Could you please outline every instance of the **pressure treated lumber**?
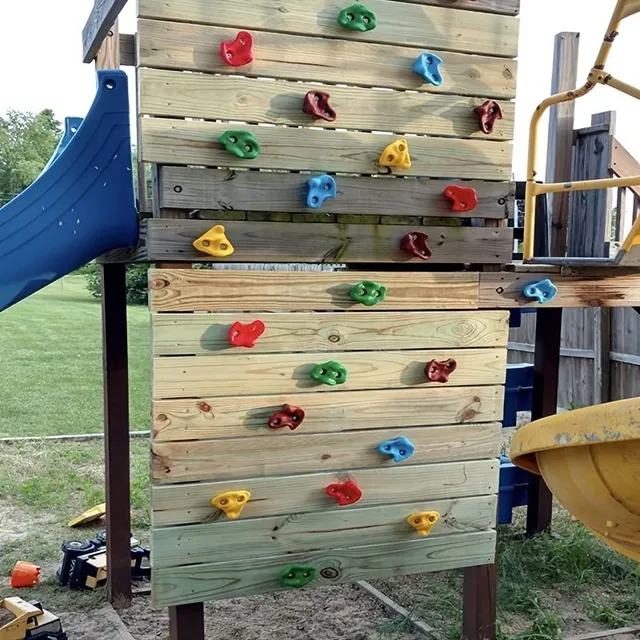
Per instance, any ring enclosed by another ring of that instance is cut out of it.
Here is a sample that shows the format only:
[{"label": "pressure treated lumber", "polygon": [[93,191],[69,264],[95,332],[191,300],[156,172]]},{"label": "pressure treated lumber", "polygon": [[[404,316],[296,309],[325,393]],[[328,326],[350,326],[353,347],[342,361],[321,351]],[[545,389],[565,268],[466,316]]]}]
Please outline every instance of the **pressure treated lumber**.
[{"label": "pressure treated lumber", "polygon": [[[325,129],[348,129],[364,131],[387,131],[399,134],[407,133],[488,140],[513,140],[515,102],[502,103],[503,119],[497,121],[492,133],[487,135],[480,131],[474,109],[488,99],[445,95],[336,86],[320,87],[316,84],[293,83],[284,81],[264,81],[243,77],[219,76],[150,69],[139,69],[140,100],[139,113],[156,116],[228,120],[279,125],[321,127]],[[332,122],[311,118],[301,110],[301,106],[306,93],[320,88],[329,92],[331,105],[340,116]]]},{"label": "pressure treated lumber", "polygon": [[[482,97],[491,96],[501,99],[515,98],[517,61],[500,58],[434,50],[443,60],[442,70],[443,82],[439,87],[425,83],[422,77],[412,72],[411,68],[419,52],[415,48],[397,45],[393,46],[333,39],[254,31],[254,62],[242,69],[242,76],[263,77],[411,90]],[[140,19],[138,23],[138,64],[142,67],[220,73],[226,75],[237,75],[237,69],[226,65],[219,55],[220,42],[232,39],[236,33],[233,29],[185,23]]]},{"label": "pressure treated lumber", "polygon": [[[450,181],[381,176],[375,177],[338,176],[337,183],[339,197],[323,202],[322,212],[329,214],[370,215],[387,216],[399,212],[406,216],[507,219],[514,207],[514,183],[468,181],[450,183],[475,188],[479,202],[478,207],[471,213],[452,213],[450,201],[442,195]],[[171,166],[160,166],[159,171],[160,206],[173,208],[276,212],[308,213],[303,196],[309,176],[295,173],[238,171]]]},{"label": "pressure treated lumber", "polygon": [[372,280],[385,285],[388,289],[386,300],[376,306],[376,311],[393,310],[440,310],[473,309],[478,307],[478,273],[466,272],[439,273],[435,272],[410,273],[368,272],[261,272],[165,269],[149,269],[150,303],[152,311],[243,311],[250,308],[256,313],[263,311],[337,310],[370,311],[367,307],[353,302],[349,297],[350,288],[361,280]]},{"label": "pressure treated lumber", "polygon": [[[429,264],[454,264],[463,260],[468,263],[505,264],[512,258],[513,230],[508,228],[386,225],[312,223],[197,220],[157,220],[147,220],[146,248],[147,260],[160,261],[174,261],[288,263],[392,263],[425,265],[425,261],[409,254],[401,248],[403,237],[415,231],[427,234],[432,252]],[[226,235],[235,250],[231,256],[216,258],[198,251],[192,244],[217,223],[223,224]]]},{"label": "pressure treated lumber", "polygon": [[514,58],[518,51],[518,19],[503,15],[461,11],[454,8],[429,7],[395,0],[368,0],[367,6],[377,17],[377,27],[368,33],[346,29],[337,23],[337,17],[345,6],[343,0],[273,0],[255,0],[249,4],[238,3],[233,0],[219,0],[215,3],[196,3],[191,0],[139,0],[139,17],[145,18],[219,26],[235,30],[242,29],[252,32],[263,31],[395,45],[400,44],[424,50],[436,49]]},{"label": "pressure treated lumber", "polygon": [[[192,398],[238,395],[331,392],[389,388],[457,386],[468,385],[491,385],[504,383],[507,350],[502,348],[487,349],[421,350],[409,352],[401,351],[341,352],[277,354],[249,354],[245,351],[230,355],[153,358],[153,399]],[[338,361],[347,369],[348,377],[344,384],[332,386],[319,383],[309,375],[313,367],[327,361]],[[447,383],[433,382],[427,379],[423,369],[430,360],[443,361],[453,357],[458,365]]]},{"label": "pressure treated lumber", "polygon": [[94,0],[94,4],[89,17],[83,29],[82,35],[83,47],[83,62],[88,63],[92,62],[117,19],[127,0]]},{"label": "pressure treated lumber", "polygon": [[[370,311],[357,314],[347,313],[271,313],[263,319],[267,328],[250,352],[259,353],[331,351],[425,349],[434,348],[507,347],[509,315],[507,311],[458,311],[396,312]],[[151,315],[153,352],[155,356],[170,355],[216,355],[236,352],[236,348],[229,343],[228,330],[234,322],[247,323],[248,313],[215,314],[155,313]]]},{"label": "pressure treated lumber", "polygon": [[461,9],[509,15],[517,15],[519,12],[520,0],[406,0],[417,4],[450,7]]},{"label": "pressure treated lumber", "polygon": [[[153,439],[158,442],[171,441],[230,438],[255,436],[274,437],[274,433],[267,425],[269,418],[285,404],[302,407],[307,415],[296,433],[326,433],[338,431],[433,425],[455,423],[485,422],[502,419],[502,409],[504,390],[502,386],[458,387],[435,387],[420,389],[344,392],[325,394],[293,394],[277,396],[251,396],[154,401],[153,406]],[[293,432],[287,429],[281,435],[293,437]]]},{"label": "pressure treated lumber", "polygon": [[[495,458],[484,460],[364,469],[348,472],[325,472],[292,476],[254,477],[237,480],[171,485],[156,485],[152,487],[152,518],[154,527],[173,525],[204,523],[211,521],[211,498],[219,493],[235,489],[240,481],[253,497],[243,511],[243,518],[250,518],[327,510],[332,508],[324,491],[318,490],[331,483],[344,481],[351,477],[362,488],[363,496],[358,505],[362,507],[390,504],[406,500],[408,486],[410,486],[412,499],[426,501],[492,494],[498,492],[499,460]],[[334,504],[332,512],[343,510]]]},{"label": "pressure treated lumber", "polygon": [[[393,135],[356,132],[328,131],[323,130],[242,125],[242,129],[251,132],[261,145],[261,154],[253,160],[237,158],[226,151],[218,141],[219,136],[234,126],[224,123],[179,120],[162,118],[140,118],[139,123],[142,161],[163,164],[197,165],[219,167],[227,166],[262,169],[325,171],[370,174],[387,173],[377,162],[385,147],[399,138]],[[413,163],[409,169],[394,171],[400,175],[427,177],[456,177],[461,179],[506,180],[510,179],[512,146],[509,142],[439,138],[407,137]]]},{"label": "pressure treated lumber", "polygon": [[313,585],[327,585],[386,577],[394,575],[429,572],[492,563],[495,557],[495,531],[484,531],[401,542],[306,553],[300,553],[207,564],[198,564],[154,570],[152,577],[154,606],[163,606],[244,596],[281,590],[277,577],[283,567],[293,563],[315,566],[318,575]]},{"label": "pressure treated lumber", "polygon": [[402,435],[410,439],[416,448],[414,455],[402,464],[409,466],[415,464],[479,459],[497,456],[499,452],[501,432],[500,422],[384,430],[365,430],[324,434],[299,434],[286,440],[286,449],[279,433],[270,438],[243,438],[178,442],[152,442],[152,479],[158,484],[207,480],[221,480],[248,477],[258,472],[263,476],[273,476],[374,467],[378,470],[395,465],[393,461],[377,452],[376,447],[382,441]]},{"label": "pressure treated lumber", "polygon": [[222,519],[212,523],[178,527],[165,527],[152,531],[152,562],[154,569],[179,566],[184,564],[203,563],[263,556],[356,546],[365,542],[369,545],[399,542],[416,539],[417,535],[405,521],[409,514],[426,511],[434,511],[440,514],[440,518],[429,535],[434,537],[489,529],[495,526],[497,506],[497,495],[438,501],[417,501],[366,508],[348,507],[338,513],[334,510],[297,514],[293,518],[278,516],[256,519],[246,518],[243,513],[238,521]]}]

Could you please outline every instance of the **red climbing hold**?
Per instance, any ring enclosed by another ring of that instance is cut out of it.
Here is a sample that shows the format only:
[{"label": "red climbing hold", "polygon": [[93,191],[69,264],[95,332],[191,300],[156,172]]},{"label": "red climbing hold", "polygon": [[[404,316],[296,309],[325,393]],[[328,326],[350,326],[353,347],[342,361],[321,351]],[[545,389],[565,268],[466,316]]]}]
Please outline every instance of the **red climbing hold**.
[{"label": "red climbing hold", "polygon": [[228,341],[234,346],[242,346],[250,348],[254,347],[256,340],[265,332],[265,325],[261,320],[257,320],[245,325],[239,322],[232,323],[228,333]]},{"label": "red climbing hold", "polygon": [[278,429],[286,427],[293,431],[301,425],[305,417],[305,413],[303,409],[287,404],[285,404],[282,409],[271,416],[268,422],[269,429]]},{"label": "red climbing hold", "polygon": [[401,244],[401,248],[408,253],[423,260],[429,260],[433,253],[428,245],[428,235],[422,232],[418,232],[412,231],[403,237]]},{"label": "red climbing hold", "polygon": [[444,191],[444,196],[452,202],[451,210],[454,212],[466,212],[473,211],[478,205],[477,193],[475,189],[470,187],[463,187],[455,185],[448,185]]},{"label": "red climbing hold", "polygon": [[303,112],[315,118],[319,118],[331,122],[335,121],[337,116],[336,112],[329,103],[330,96],[328,93],[320,91],[309,91],[304,98],[303,108]]},{"label": "red climbing hold", "polygon": [[253,54],[252,50],[253,44],[253,37],[250,32],[240,31],[233,42],[222,42],[220,49],[221,56],[223,60],[228,66],[239,67],[249,64],[253,61]]},{"label": "red climbing hold", "polygon": [[328,496],[335,498],[339,506],[346,506],[354,504],[360,500],[362,496],[362,491],[358,485],[352,480],[341,483],[336,483],[328,485],[325,490]]},{"label": "red climbing hold", "polygon": [[430,381],[434,382],[444,383],[449,381],[449,376],[457,369],[457,362],[453,359],[449,359],[444,361],[440,361],[432,360],[428,362],[425,368],[425,374]]},{"label": "red climbing hold", "polygon": [[481,106],[476,107],[474,110],[479,119],[481,130],[484,133],[488,135],[492,133],[495,121],[503,118],[501,107],[495,100],[488,100]]}]

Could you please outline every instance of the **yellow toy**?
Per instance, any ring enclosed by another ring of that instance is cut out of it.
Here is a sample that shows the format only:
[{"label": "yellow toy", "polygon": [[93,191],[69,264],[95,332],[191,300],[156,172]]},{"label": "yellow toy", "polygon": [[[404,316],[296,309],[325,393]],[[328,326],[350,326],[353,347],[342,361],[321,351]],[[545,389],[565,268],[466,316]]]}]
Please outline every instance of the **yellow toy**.
[{"label": "yellow toy", "polygon": [[514,436],[511,448],[511,460],[517,465],[542,476],[552,492],[561,504],[608,545],[640,563],[640,397],[595,406],[551,416],[531,423],[521,428]]},{"label": "yellow toy", "polygon": [[422,536],[426,536],[430,534],[434,526],[440,518],[440,514],[434,511],[429,511],[425,512],[413,513],[407,517],[407,523],[413,528]]},{"label": "yellow toy", "polygon": [[58,617],[45,610],[36,602],[28,602],[18,597],[0,599],[0,609],[6,609],[15,617],[0,628],[0,640],[24,640],[28,638],[38,638],[54,640],[67,640],[67,635],[63,632],[61,623]]},{"label": "yellow toy", "polygon": [[211,501],[211,505],[223,512],[230,519],[237,519],[251,497],[250,491],[245,490],[241,490],[239,491],[230,491],[218,494]]},{"label": "yellow toy", "polygon": [[380,157],[379,162],[380,166],[385,166],[398,168],[406,170],[411,167],[411,161],[409,153],[408,143],[406,139],[402,139],[392,143],[385,148]]},{"label": "yellow toy", "polygon": [[209,230],[193,242],[193,246],[198,250],[213,257],[227,257],[234,253],[235,250],[225,234],[225,228],[221,225],[216,225]]}]

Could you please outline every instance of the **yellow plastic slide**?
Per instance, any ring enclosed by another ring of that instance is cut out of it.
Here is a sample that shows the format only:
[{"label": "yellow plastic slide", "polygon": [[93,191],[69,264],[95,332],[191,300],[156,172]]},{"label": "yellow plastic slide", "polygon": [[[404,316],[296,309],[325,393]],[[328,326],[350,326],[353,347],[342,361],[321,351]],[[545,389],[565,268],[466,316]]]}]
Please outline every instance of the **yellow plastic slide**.
[{"label": "yellow plastic slide", "polygon": [[640,563],[640,397],[562,413],[530,423],[517,431],[512,441],[511,458],[513,463],[534,473],[541,475],[558,501],[574,516],[611,547]]}]

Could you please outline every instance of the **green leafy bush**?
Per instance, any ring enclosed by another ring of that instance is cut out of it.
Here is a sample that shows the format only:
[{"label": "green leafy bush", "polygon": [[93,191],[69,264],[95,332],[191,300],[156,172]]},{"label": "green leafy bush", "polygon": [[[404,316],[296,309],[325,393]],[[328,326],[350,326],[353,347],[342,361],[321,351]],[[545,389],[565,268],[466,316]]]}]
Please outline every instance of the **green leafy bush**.
[{"label": "green leafy bush", "polygon": [[[132,265],[128,265],[126,271],[126,280],[127,302],[130,304],[137,304],[142,305],[147,304],[148,298],[148,286],[147,275],[148,265],[144,264],[136,264]],[[101,294],[101,269],[100,265],[94,263],[90,263],[79,270],[85,275],[87,289],[95,298],[100,298]]]}]

